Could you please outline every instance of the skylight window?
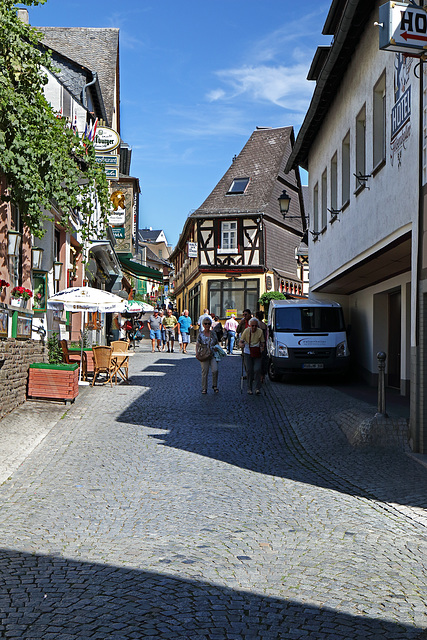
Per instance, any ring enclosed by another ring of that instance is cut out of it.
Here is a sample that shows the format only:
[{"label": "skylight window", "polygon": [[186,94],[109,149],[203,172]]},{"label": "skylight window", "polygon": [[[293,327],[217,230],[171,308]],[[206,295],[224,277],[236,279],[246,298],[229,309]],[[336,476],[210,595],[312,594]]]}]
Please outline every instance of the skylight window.
[{"label": "skylight window", "polygon": [[234,179],[227,193],[228,194],[236,195],[237,194],[243,194],[245,191],[247,187],[249,182],[249,178],[236,178],[238,179]]}]

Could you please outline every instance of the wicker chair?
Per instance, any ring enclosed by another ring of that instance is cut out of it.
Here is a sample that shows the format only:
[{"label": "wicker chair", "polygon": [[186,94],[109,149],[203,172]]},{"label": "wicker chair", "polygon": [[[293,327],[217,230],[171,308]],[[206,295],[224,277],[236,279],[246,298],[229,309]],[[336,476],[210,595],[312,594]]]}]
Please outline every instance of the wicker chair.
[{"label": "wicker chair", "polygon": [[[117,373],[121,376],[123,380],[129,381],[129,359],[126,354],[124,357],[117,357],[114,359],[115,369],[115,384],[117,384]],[[111,341],[111,346],[114,352],[123,352],[125,355],[128,351],[129,347],[129,342],[123,340]]]},{"label": "wicker chair", "polygon": [[[60,344],[62,351],[63,363],[69,364],[78,363],[80,367],[81,359],[81,353],[75,352],[70,352],[68,349],[68,344],[66,339],[60,340]],[[82,371],[82,379],[85,380],[87,375],[87,357],[85,352],[83,350]]]},{"label": "wicker chair", "polygon": [[92,382],[92,386],[94,386],[96,378],[99,373],[106,373],[108,377],[105,382],[109,382],[112,387],[112,377],[114,373],[115,368],[111,356],[112,352],[112,348],[107,346],[99,346],[93,347],[94,367],[94,374]]}]

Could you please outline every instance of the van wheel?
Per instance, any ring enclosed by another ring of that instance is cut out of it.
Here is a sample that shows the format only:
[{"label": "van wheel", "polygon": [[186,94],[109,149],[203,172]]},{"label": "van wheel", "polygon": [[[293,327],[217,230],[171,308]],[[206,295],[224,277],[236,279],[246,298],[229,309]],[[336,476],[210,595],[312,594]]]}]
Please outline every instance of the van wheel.
[{"label": "van wheel", "polygon": [[281,375],[277,373],[272,361],[270,359],[268,366],[268,375],[270,380],[274,382],[279,382],[281,379]]}]

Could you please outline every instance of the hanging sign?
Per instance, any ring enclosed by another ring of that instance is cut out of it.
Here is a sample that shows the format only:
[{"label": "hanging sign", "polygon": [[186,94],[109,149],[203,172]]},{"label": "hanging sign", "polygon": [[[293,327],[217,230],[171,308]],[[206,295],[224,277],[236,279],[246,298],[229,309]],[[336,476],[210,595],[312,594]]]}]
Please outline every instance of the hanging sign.
[{"label": "hanging sign", "polygon": [[120,137],[118,133],[112,129],[105,127],[97,127],[96,133],[93,144],[95,151],[100,152],[106,153],[112,151],[117,148],[120,144]]},{"label": "hanging sign", "polygon": [[198,252],[198,248],[197,243],[193,242],[189,242],[187,243],[188,253],[188,257],[191,258],[197,258]]},{"label": "hanging sign", "polygon": [[426,51],[427,43],[427,12],[422,8],[402,2],[391,1],[384,4],[379,7],[379,49],[420,55]]}]

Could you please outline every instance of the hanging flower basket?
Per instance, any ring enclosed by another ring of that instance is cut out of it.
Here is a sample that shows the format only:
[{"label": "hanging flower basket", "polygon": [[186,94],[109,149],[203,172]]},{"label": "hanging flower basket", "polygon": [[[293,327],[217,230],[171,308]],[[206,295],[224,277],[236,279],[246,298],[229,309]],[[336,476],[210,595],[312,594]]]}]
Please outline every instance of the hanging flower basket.
[{"label": "hanging flower basket", "polygon": [[33,292],[29,289],[27,289],[21,286],[15,286],[11,291],[11,305],[17,307],[25,308],[28,300],[33,296]]}]

